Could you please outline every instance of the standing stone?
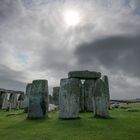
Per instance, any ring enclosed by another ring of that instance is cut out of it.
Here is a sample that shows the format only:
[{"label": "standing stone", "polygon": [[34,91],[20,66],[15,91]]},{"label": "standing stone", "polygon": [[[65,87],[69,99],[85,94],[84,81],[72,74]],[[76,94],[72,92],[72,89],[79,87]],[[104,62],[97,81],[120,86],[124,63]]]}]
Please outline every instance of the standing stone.
[{"label": "standing stone", "polygon": [[5,93],[0,92],[0,109],[4,108],[3,107],[4,95]]},{"label": "standing stone", "polygon": [[85,111],[93,112],[94,110],[93,104],[94,106],[93,101],[94,101],[93,98],[93,93],[95,89],[95,80],[86,80],[84,84],[85,90]]},{"label": "standing stone", "polygon": [[105,98],[108,98],[108,107],[110,110],[110,96],[109,85],[108,78],[105,74],[102,78],[103,82],[104,80],[105,85],[106,95],[107,97]]},{"label": "standing stone", "polygon": [[28,118],[36,119],[37,118],[42,118],[48,116],[48,81],[46,80],[34,80],[32,83],[31,89],[31,93],[29,97],[29,105],[28,114]]},{"label": "standing stone", "polygon": [[0,91],[0,110],[2,107],[2,101],[3,103],[2,93]]},{"label": "standing stone", "polygon": [[54,87],[53,90],[53,101],[55,105],[59,105],[59,93],[60,87]]},{"label": "standing stone", "polygon": [[108,104],[108,99],[106,94],[107,94],[106,90],[105,89],[106,87],[104,81],[102,79],[98,79],[96,82],[95,86],[94,97],[94,110],[95,116],[103,118],[107,118],[109,117]]},{"label": "standing stone", "polygon": [[[18,108],[20,109],[24,109],[22,108],[26,109],[24,107],[24,103],[25,95],[24,94],[20,94],[18,97]],[[29,100],[29,99],[28,98],[28,100]]]},{"label": "standing stone", "polygon": [[81,81],[80,86],[80,102],[79,100],[80,104],[80,105],[79,109],[81,110],[78,111],[83,112],[85,111],[85,88],[83,83]]},{"label": "standing stone", "polygon": [[12,109],[16,109],[17,107],[17,94],[15,93],[11,93],[9,100],[9,109],[11,110]]},{"label": "standing stone", "polygon": [[80,80],[73,78],[69,79],[61,79],[60,86],[59,104],[59,110],[60,108],[59,116],[60,118],[65,119],[75,118],[79,118],[79,103],[80,87]]},{"label": "standing stone", "polygon": [[27,83],[25,96],[24,103],[24,112],[27,113],[28,112],[29,102],[29,97],[31,92],[31,88],[32,84],[30,82],[28,85]]},{"label": "standing stone", "polygon": [[9,93],[5,93],[1,92],[0,95],[0,109],[7,109],[9,107],[8,94]]}]

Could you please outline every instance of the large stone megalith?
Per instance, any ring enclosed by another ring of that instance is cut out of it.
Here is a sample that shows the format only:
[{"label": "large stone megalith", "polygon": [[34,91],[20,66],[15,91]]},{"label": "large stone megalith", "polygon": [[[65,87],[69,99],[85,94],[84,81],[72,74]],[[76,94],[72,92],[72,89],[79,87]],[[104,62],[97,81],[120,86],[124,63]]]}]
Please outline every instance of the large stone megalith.
[{"label": "large stone megalith", "polygon": [[[24,103],[25,95],[24,94],[20,94],[18,97],[18,108],[21,109],[26,109],[24,107]],[[29,105],[29,101],[28,102],[28,107]],[[29,98],[27,99],[29,100]],[[28,110],[27,109],[27,111],[28,111]]]},{"label": "large stone megalith", "polygon": [[95,80],[91,79],[93,80],[87,79],[89,80],[85,80],[84,85],[85,89],[84,93],[85,91],[85,111],[93,112],[94,111],[94,107],[93,104],[94,106],[93,101],[94,101],[93,98],[93,96],[94,98],[93,93],[95,89]]},{"label": "large stone megalith", "polygon": [[31,93],[29,97],[29,103],[28,114],[28,118],[36,119],[37,118],[42,118],[48,116],[48,81],[46,80],[34,80],[32,83],[31,89]]},{"label": "large stone megalith", "polygon": [[14,109],[18,108],[17,107],[17,94],[15,93],[11,93],[9,99],[9,110]]},{"label": "large stone megalith", "polygon": [[108,102],[108,108],[110,108],[110,94],[109,87],[108,76],[104,75],[102,78],[102,80],[103,80],[105,84],[106,98],[108,99],[107,104]]},{"label": "large stone megalith", "polygon": [[106,94],[107,94],[106,90],[106,86],[104,81],[102,79],[98,79],[96,82],[95,86],[94,95],[94,100],[93,98],[94,102],[94,112],[96,117],[107,118],[109,117],[108,104],[108,98]]},{"label": "large stone megalith", "polygon": [[9,105],[8,98],[8,93],[5,93],[1,92],[0,95],[0,109],[7,109]]},{"label": "large stone megalith", "polygon": [[53,101],[55,105],[59,105],[59,93],[60,87],[54,87],[53,90]]},{"label": "large stone megalith", "polygon": [[0,91],[0,110],[2,108],[3,100],[2,93]]},{"label": "large stone megalith", "polygon": [[79,103],[80,87],[80,80],[75,78],[71,78],[69,79],[61,79],[60,86],[59,103],[59,107],[60,111],[59,114],[59,118],[66,119],[75,118],[79,118]]},{"label": "large stone megalith", "polygon": [[84,84],[80,81],[81,82],[80,85],[80,101],[79,99],[80,105],[79,110],[80,112],[84,112],[85,110],[85,89]]},{"label": "large stone megalith", "polygon": [[29,97],[31,92],[31,88],[32,84],[30,82],[28,85],[27,83],[25,96],[24,103],[24,112],[27,113],[28,111],[29,101]]}]

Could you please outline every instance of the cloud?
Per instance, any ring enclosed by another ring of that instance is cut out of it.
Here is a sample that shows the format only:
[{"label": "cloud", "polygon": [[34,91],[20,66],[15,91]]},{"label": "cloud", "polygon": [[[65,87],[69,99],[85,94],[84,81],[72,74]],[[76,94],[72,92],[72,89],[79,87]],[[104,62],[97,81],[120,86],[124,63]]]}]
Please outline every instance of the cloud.
[{"label": "cloud", "polygon": [[139,68],[140,70],[140,64],[138,60],[140,60],[140,54],[139,56],[140,48],[140,35],[136,35],[138,36],[112,36],[105,38],[100,39],[93,42],[87,43],[84,44],[84,43],[77,47],[75,54],[76,55],[78,59],[78,63],[80,63],[85,64],[83,63],[89,64],[93,64],[91,63],[95,61],[94,60],[98,61],[99,63],[100,64],[109,69],[111,68],[112,70],[117,69],[117,70],[121,70],[136,77],[140,77]]},{"label": "cloud", "polygon": [[4,1],[0,1],[0,23],[2,23],[4,21],[11,22],[9,21],[13,20],[13,17],[15,19],[21,15],[23,11],[23,7],[21,1],[19,0],[13,0],[15,1],[7,0],[2,0]]},{"label": "cloud", "polygon": [[[105,74],[108,74],[111,81],[110,84],[112,97],[119,98],[125,98],[138,97],[139,95],[138,91],[139,85],[135,87],[133,83],[139,81],[139,57],[138,52],[140,51],[139,48],[140,31],[139,0],[116,0],[118,1],[110,0],[80,0],[34,0],[4,0],[0,2],[0,55],[2,59],[0,59],[0,68],[1,76],[0,82],[2,87],[15,89],[24,88],[24,84],[36,79],[44,78],[49,80],[49,87],[58,86],[61,78],[67,77],[67,73],[71,70],[83,70],[87,69],[100,71]],[[64,24],[63,13],[70,9],[76,10],[81,16],[81,21],[79,25],[74,28],[69,28]],[[125,86],[123,82],[122,79],[125,81]],[[134,93],[132,97],[132,91]]]},{"label": "cloud", "polygon": [[0,65],[0,84],[1,88],[4,88],[16,90],[18,89],[19,90],[23,90],[24,92],[25,88],[25,84],[26,85],[24,81],[23,83],[24,76],[22,72],[16,71],[13,70],[3,65]]}]

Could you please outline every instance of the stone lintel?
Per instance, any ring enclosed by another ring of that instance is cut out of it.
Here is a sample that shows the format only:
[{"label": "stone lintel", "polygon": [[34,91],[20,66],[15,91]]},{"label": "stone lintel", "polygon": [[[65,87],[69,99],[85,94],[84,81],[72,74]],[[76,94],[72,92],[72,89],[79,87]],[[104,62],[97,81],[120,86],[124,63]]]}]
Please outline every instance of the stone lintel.
[{"label": "stone lintel", "polygon": [[101,77],[101,73],[99,72],[84,70],[86,71],[72,71],[68,73],[68,78],[73,78],[86,79],[97,79]]}]

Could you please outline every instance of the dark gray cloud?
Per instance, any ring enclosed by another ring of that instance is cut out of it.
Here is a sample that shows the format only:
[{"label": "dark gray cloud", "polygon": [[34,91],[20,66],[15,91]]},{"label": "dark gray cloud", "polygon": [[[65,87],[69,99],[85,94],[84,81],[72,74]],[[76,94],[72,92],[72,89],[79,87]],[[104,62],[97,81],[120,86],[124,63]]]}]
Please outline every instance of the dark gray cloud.
[{"label": "dark gray cloud", "polygon": [[0,3],[0,23],[1,23],[6,20],[8,22],[14,18],[14,19],[21,15],[23,9],[22,4],[20,0],[13,0],[15,1],[7,0],[1,0]]},{"label": "dark gray cloud", "polygon": [[6,88],[15,90],[19,89],[17,90],[22,90],[24,91],[25,89],[25,85],[27,85],[23,82],[22,81],[24,78],[23,73],[16,71],[11,69],[6,66],[2,65],[0,65],[0,88]]},{"label": "dark gray cloud", "polygon": [[139,56],[140,50],[140,35],[136,35],[138,36],[113,36],[100,39],[97,40],[89,43],[83,43],[79,46],[77,48],[75,51],[75,55],[76,55],[78,59],[78,63],[85,64],[83,63],[91,65],[90,64],[94,63],[95,60],[99,62],[100,65],[102,65],[107,68],[113,70],[122,70],[127,73],[135,76],[140,78],[140,72],[139,74],[140,64],[139,62],[140,58],[140,54]]}]

